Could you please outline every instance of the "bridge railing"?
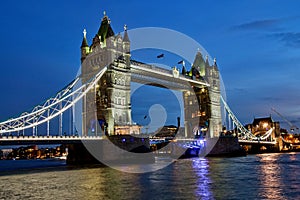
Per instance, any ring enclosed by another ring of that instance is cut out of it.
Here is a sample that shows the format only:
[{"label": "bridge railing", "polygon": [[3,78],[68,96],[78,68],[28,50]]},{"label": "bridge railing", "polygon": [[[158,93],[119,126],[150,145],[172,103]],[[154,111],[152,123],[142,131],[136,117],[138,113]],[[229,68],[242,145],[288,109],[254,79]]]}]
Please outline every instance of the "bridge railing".
[{"label": "bridge railing", "polygon": [[145,68],[152,70],[154,70],[158,72],[162,72],[163,73],[172,75],[172,71],[162,68],[152,65],[143,63],[133,60],[131,60],[131,64]]}]

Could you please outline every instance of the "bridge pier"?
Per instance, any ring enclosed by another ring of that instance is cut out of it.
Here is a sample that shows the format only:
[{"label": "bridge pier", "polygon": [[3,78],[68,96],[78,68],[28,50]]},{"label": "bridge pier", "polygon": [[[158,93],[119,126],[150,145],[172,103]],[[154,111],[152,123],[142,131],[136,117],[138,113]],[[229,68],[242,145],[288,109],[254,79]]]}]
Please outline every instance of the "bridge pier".
[{"label": "bridge pier", "polygon": [[76,143],[74,144],[68,144],[67,146],[68,150],[67,161],[66,161],[68,165],[89,164],[96,164],[94,163],[100,164],[104,164],[100,162],[87,150],[87,149],[83,143]]},{"label": "bridge pier", "polygon": [[241,147],[238,142],[238,138],[236,137],[232,137],[221,136],[216,140],[219,140],[213,145],[212,149],[208,149],[208,153],[207,156],[209,157],[213,157],[232,156],[245,156],[246,154],[246,153]]},{"label": "bridge pier", "polygon": [[69,144],[68,149],[67,164],[71,165],[84,164],[102,164],[103,166],[107,165],[128,164],[137,164],[154,163],[154,154],[150,153],[150,145],[149,138],[137,137],[130,135],[112,135],[114,136],[109,136],[105,139],[101,140],[95,140],[83,141],[79,143]]}]

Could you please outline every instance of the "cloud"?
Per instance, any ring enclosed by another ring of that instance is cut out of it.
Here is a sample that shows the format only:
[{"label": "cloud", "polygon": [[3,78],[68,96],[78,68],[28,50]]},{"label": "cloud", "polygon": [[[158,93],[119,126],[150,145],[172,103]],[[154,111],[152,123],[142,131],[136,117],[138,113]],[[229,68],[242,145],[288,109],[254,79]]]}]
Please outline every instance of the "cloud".
[{"label": "cloud", "polygon": [[276,39],[281,42],[287,47],[300,48],[300,32],[293,32],[283,31],[288,23],[288,22],[295,21],[297,22],[300,18],[300,16],[292,16],[290,17],[274,19],[267,19],[251,21],[246,23],[244,23],[231,27],[231,30],[240,31],[261,31],[274,32],[272,33],[267,35],[267,37],[271,38]]},{"label": "cloud", "polygon": [[290,47],[299,48],[300,46],[300,32],[284,32],[280,33],[276,33],[271,35],[271,37],[276,38],[280,41],[284,43],[286,46]]},{"label": "cloud", "polygon": [[279,27],[280,23],[283,20],[279,19],[266,19],[264,20],[257,20],[241,24],[234,26],[230,29],[235,30],[257,30],[272,31],[276,31],[281,30],[283,29]]}]

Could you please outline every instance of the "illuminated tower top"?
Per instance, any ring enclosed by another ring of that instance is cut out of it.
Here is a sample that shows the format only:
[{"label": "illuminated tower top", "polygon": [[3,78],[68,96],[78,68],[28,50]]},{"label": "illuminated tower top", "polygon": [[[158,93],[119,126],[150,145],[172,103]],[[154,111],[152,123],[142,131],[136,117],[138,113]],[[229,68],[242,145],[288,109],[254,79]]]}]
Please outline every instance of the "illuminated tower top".
[{"label": "illuminated tower top", "polygon": [[204,72],[206,71],[205,68],[205,62],[202,55],[200,51],[198,49],[198,51],[195,58],[194,62],[192,66],[197,69],[200,73],[200,76],[203,77],[204,77],[206,73]]},{"label": "illuminated tower top", "polygon": [[99,43],[100,42],[104,44],[105,47],[106,43],[106,39],[115,35],[113,30],[111,26],[111,22],[107,15],[106,16],[106,12],[104,10],[104,15],[102,19],[100,27],[98,31],[93,40],[92,48],[93,46],[97,46]]}]

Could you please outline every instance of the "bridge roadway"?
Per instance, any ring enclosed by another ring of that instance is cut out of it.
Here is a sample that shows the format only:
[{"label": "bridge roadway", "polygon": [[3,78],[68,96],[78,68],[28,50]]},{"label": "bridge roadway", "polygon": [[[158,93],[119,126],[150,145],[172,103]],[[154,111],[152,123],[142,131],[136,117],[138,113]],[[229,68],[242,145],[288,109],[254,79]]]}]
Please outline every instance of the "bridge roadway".
[{"label": "bridge roadway", "polygon": [[[4,136],[0,137],[0,146],[17,145],[42,145],[67,144],[73,144],[91,141],[99,141],[107,139],[107,137],[105,136]],[[175,142],[198,142],[199,144],[199,140],[191,138],[175,138],[174,140],[170,138],[150,138],[150,143],[164,142],[168,142],[172,140]]]},{"label": "bridge roadway", "polygon": [[278,144],[277,143],[276,141],[270,141],[254,140],[242,140],[240,139],[238,140],[240,145],[244,145],[259,144],[274,145]]},{"label": "bridge roadway", "polygon": [[[39,145],[46,144],[70,144],[79,143],[83,141],[99,141],[105,139],[107,139],[106,136],[1,136],[0,139],[0,146],[3,145],[3,146],[8,145],[30,145],[35,144]],[[150,138],[150,143],[165,142],[173,141],[176,142],[178,141],[183,142],[203,142],[203,138],[202,140],[193,138],[159,138],[154,137]],[[248,140],[244,140],[240,139],[238,140],[240,145],[262,144],[269,145],[275,145],[278,143],[275,141],[268,141]]]},{"label": "bridge roadway", "polygon": [[10,145],[43,145],[50,144],[48,145],[59,144],[73,144],[80,143],[83,141],[99,141],[104,139],[104,137],[102,136],[90,136],[86,137],[78,136],[6,136],[8,137],[2,136],[0,139],[0,146],[3,145],[3,146]]}]

